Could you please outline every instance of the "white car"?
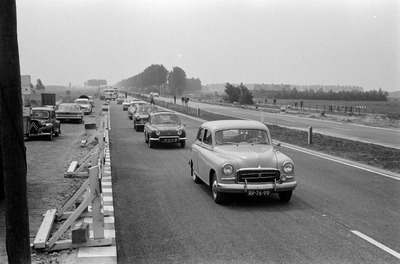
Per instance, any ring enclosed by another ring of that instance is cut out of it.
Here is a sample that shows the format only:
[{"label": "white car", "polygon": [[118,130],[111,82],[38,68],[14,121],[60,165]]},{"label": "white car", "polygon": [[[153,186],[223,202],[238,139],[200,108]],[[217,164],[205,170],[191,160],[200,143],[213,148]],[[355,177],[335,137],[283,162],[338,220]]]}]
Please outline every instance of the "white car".
[{"label": "white car", "polygon": [[81,98],[79,98],[75,100],[75,103],[79,105],[84,113],[85,114],[87,115],[92,113],[92,106],[89,100],[90,99]]},{"label": "white car", "polygon": [[129,99],[124,99],[122,103],[122,105],[123,111],[127,111],[131,104],[131,101],[133,100]]}]

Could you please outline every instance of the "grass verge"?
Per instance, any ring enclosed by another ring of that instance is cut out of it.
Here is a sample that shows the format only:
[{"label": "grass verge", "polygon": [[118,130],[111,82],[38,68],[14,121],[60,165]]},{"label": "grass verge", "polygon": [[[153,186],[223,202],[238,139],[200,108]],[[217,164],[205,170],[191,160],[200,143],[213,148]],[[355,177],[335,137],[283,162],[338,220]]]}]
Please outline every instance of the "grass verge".
[{"label": "grass verge", "polygon": [[[308,144],[308,133],[305,131],[290,129],[274,125],[267,125],[271,133],[271,137],[275,140],[294,145],[346,159],[393,172],[400,173],[400,149],[390,148],[374,144],[361,142],[314,133],[313,136],[313,144]],[[172,104],[167,104],[166,107],[172,110],[203,119],[208,121],[228,119],[232,120],[238,118],[222,115],[210,113],[202,110],[199,116],[196,109],[188,109],[180,105]]]}]

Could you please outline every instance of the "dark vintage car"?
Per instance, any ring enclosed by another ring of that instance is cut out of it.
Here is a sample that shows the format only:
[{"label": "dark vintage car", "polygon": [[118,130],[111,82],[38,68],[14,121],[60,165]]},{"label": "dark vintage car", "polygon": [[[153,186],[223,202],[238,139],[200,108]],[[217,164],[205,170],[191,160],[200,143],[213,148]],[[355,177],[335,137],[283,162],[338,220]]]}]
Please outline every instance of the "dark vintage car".
[{"label": "dark vintage car", "polygon": [[28,119],[26,131],[24,135],[27,137],[42,136],[46,136],[48,140],[52,140],[53,136],[58,136],[61,134],[61,130],[60,121],[56,119],[55,109],[47,107],[33,107],[30,116]]},{"label": "dark vintage car", "polygon": [[58,105],[58,109],[54,112],[56,113],[56,118],[61,121],[76,121],[80,123],[83,121],[84,112],[82,111],[80,105],[73,103],[62,103]]},{"label": "dark vintage car", "polygon": [[138,100],[132,101],[134,100],[132,100],[129,107],[128,106],[127,114],[128,112],[128,117],[131,121],[133,118],[133,113],[134,113],[136,108],[139,106],[144,105],[148,105],[149,103],[144,101]]},{"label": "dark vintage car", "polygon": [[297,185],[293,161],[275,148],[280,144],[273,145],[268,128],[262,122],[247,120],[222,120],[203,123],[200,127],[197,134],[196,140],[192,147],[191,157],[189,163],[192,177],[195,183],[205,182],[212,190],[213,198],[216,203],[223,203],[226,199],[227,194],[232,193],[242,193],[251,196],[265,196],[271,193],[277,193],[283,202],[287,202],[291,199],[293,191]]},{"label": "dark vintage car", "polygon": [[153,105],[143,105],[138,107],[137,107],[134,112],[132,117],[133,121],[134,129],[137,131],[143,130],[143,128],[145,125],[148,119],[149,114],[154,111],[158,110],[158,107],[157,107]]},{"label": "dark vintage car", "polygon": [[183,148],[185,147],[186,137],[186,133],[185,128],[186,124],[182,124],[180,118],[176,113],[168,111],[158,111],[150,113],[150,114],[146,123],[144,129],[145,142],[148,143],[149,147],[153,148],[155,143],[178,143]]}]

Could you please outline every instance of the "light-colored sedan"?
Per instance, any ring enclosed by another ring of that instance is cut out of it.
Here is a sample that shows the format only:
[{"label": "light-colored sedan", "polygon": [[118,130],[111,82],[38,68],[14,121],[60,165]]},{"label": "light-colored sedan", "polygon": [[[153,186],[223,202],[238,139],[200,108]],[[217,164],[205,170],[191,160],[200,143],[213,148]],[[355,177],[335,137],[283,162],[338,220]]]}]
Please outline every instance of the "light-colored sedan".
[{"label": "light-colored sedan", "polygon": [[191,171],[191,175],[195,183],[199,183],[203,182],[211,187],[214,201],[217,203],[223,203],[226,199],[228,193],[242,193],[251,196],[264,196],[277,192],[282,202],[287,202],[291,199],[293,191],[297,185],[293,161],[275,148],[280,144],[273,145],[268,128],[262,122],[247,120],[221,120],[203,123],[198,130],[195,142],[192,146],[191,151],[191,157],[189,163]]}]

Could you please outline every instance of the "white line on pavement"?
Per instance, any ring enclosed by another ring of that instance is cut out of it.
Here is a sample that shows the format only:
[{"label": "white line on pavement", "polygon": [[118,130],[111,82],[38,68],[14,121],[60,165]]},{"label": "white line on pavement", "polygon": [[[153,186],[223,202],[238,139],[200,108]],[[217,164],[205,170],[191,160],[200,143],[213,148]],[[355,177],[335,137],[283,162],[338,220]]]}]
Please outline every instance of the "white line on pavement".
[{"label": "white line on pavement", "polygon": [[355,230],[351,230],[351,232],[362,238],[372,244],[376,246],[390,254],[399,259],[400,259],[400,253],[397,252],[389,248],[373,239],[360,232]]}]

